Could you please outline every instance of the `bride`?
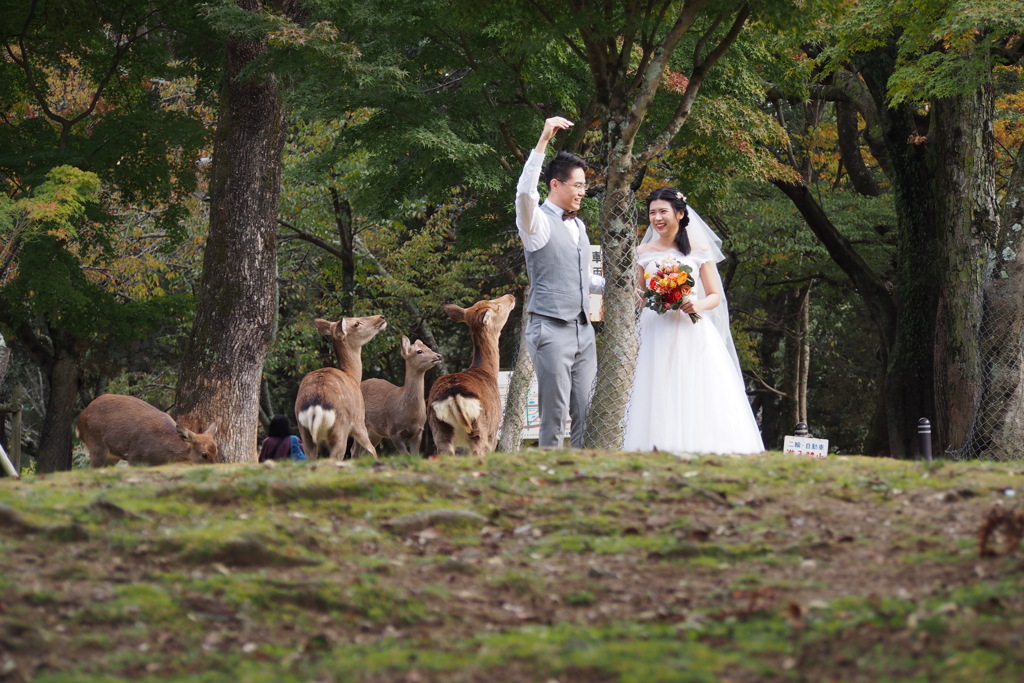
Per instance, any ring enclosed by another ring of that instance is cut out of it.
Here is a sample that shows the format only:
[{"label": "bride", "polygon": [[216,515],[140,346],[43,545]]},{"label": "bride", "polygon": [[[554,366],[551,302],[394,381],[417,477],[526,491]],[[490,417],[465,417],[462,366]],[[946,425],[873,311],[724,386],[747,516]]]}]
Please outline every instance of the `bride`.
[{"label": "bride", "polygon": [[[657,450],[679,453],[751,454],[765,450],[747,396],[729,329],[725,298],[716,262],[723,259],[719,239],[686,203],[684,195],[675,188],[658,188],[647,199],[651,229],[637,250],[640,290],[644,290],[645,272],[651,273],[670,258],[693,269],[696,297],[688,297],[679,309],[660,313],[643,307],[639,319],[640,346],[627,416],[624,449],[628,451]],[[698,314],[701,318],[692,323],[690,314]]]}]

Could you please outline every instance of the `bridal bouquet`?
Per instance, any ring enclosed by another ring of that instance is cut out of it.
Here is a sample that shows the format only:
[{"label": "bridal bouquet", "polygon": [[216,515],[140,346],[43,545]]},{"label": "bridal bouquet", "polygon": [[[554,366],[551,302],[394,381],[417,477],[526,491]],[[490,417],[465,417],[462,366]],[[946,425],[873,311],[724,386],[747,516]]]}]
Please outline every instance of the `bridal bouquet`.
[{"label": "bridal bouquet", "polygon": [[[691,267],[679,263],[674,259],[669,258],[661,262],[658,268],[654,273],[648,272],[644,274],[646,288],[642,295],[646,306],[661,315],[670,310],[678,310],[681,306],[690,296],[695,283]],[[694,323],[701,319],[700,314],[690,312],[689,317]]]}]

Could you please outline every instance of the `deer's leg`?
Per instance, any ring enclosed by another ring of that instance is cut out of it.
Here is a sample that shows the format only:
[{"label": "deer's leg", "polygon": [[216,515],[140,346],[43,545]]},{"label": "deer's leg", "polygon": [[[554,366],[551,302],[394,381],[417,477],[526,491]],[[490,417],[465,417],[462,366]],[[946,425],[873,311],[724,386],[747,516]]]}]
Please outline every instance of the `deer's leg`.
[{"label": "deer's leg", "polygon": [[93,468],[101,468],[107,465],[112,465],[116,463],[116,459],[108,458],[109,452],[106,446],[101,443],[87,441],[86,446],[90,459],[90,466]]},{"label": "deer's leg", "polygon": [[419,429],[397,435],[392,440],[399,452],[405,455],[418,451],[422,438],[423,428]]},{"label": "deer's leg", "polygon": [[[378,458],[375,446],[370,439],[365,426],[361,424],[357,424],[353,426],[352,435],[356,443],[372,455],[376,461]],[[352,452],[355,452],[355,447]]]},{"label": "deer's leg", "polygon": [[343,433],[339,430],[332,428],[327,437],[327,443],[330,459],[340,461],[346,459],[349,442],[349,433]]},{"label": "deer's leg", "polygon": [[454,429],[449,425],[438,420],[431,420],[431,427],[436,449],[438,454],[455,455],[454,436]]},{"label": "deer's leg", "polygon": [[302,444],[302,447],[307,459],[312,460],[318,459],[318,454],[316,445],[313,441],[311,433],[304,427],[300,426],[299,431],[300,440]]}]

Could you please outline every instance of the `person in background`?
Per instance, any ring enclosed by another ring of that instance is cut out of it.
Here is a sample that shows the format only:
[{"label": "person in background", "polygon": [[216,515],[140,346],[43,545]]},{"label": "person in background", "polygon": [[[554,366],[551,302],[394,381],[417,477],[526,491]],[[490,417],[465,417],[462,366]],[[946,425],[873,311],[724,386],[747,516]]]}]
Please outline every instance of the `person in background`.
[{"label": "person in background", "polygon": [[287,417],[281,415],[277,415],[272,418],[268,427],[268,436],[263,442],[259,456],[258,461],[263,462],[267,460],[306,460],[300,441],[297,436],[292,435]]}]

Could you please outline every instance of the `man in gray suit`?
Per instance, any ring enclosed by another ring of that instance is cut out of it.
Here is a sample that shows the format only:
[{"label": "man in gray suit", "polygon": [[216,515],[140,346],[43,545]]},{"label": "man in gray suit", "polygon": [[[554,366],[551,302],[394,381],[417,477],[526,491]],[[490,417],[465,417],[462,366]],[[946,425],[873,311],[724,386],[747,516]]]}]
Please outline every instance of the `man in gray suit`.
[{"label": "man in gray suit", "polygon": [[563,117],[553,117],[546,120],[537,144],[526,163],[517,188],[516,206],[517,226],[523,244],[531,287],[526,306],[526,343],[537,376],[540,417],[540,447],[561,448],[564,444],[564,428],[567,415],[572,418],[571,446],[580,449],[597,367],[594,329],[589,319],[589,293],[603,291],[604,279],[590,273],[590,243],[583,223],[576,215],[587,189],[585,160],[562,150],[549,163],[544,177],[549,191],[546,201],[539,205],[538,185],[548,143],[558,130],[568,129],[573,123]]}]

